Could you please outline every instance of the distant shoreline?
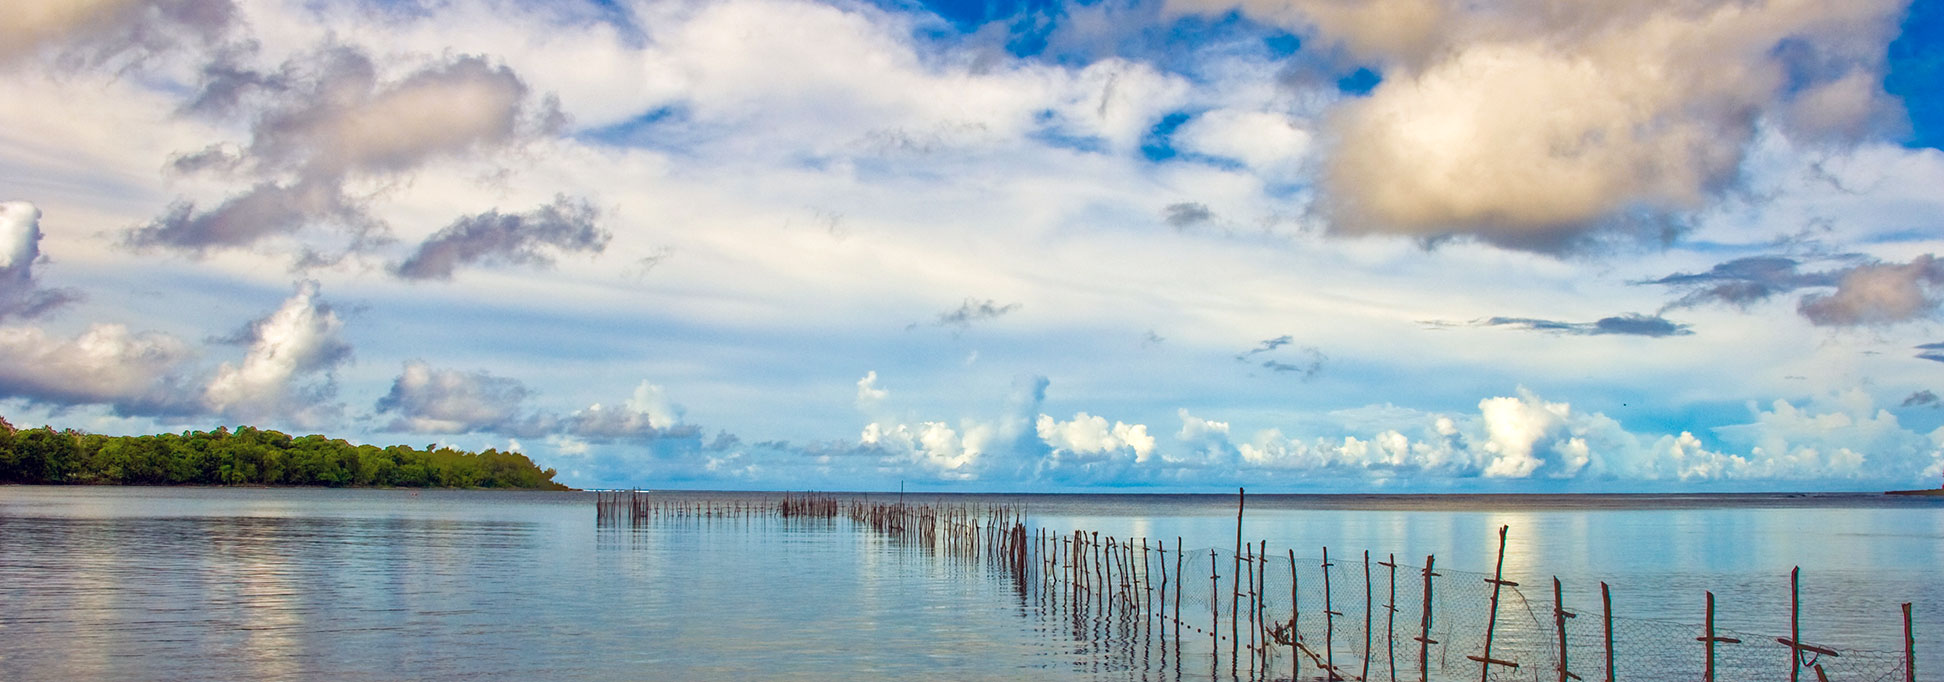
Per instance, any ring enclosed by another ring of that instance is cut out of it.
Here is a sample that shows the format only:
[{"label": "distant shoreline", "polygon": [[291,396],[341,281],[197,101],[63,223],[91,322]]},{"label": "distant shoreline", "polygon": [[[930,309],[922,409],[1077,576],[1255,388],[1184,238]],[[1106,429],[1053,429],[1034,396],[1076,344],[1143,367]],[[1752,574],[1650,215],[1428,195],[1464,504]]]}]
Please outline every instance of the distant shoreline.
[{"label": "distant shoreline", "polygon": [[1886,495],[1914,496],[1939,496],[1944,497],[1944,488],[1938,489],[1905,490],[1885,491]]}]

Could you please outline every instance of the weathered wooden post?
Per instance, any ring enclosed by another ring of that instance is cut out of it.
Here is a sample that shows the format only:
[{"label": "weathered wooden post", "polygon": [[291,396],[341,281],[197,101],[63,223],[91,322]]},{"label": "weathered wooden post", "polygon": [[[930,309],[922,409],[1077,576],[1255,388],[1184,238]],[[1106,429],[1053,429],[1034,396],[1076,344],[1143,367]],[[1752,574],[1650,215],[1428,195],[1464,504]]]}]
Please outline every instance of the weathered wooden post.
[{"label": "weathered wooden post", "polygon": [[1428,555],[1422,574],[1423,578],[1421,621],[1421,633],[1416,639],[1420,644],[1419,666],[1420,674],[1420,682],[1428,682],[1428,647],[1439,642],[1430,639],[1429,634],[1433,624],[1433,583],[1432,578],[1441,575],[1434,572],[1435,555]]},{"label": "weathered wooden post", "polygon": [[1211,659],[1219,659],[1219,589],[1220,576],[1217,564],[1217,550],[1210,549],[1211,563],[1211,627],[1209,632],[1211,636]]},{"label": "weathered wooden post", "polygon": [[1704,682],[1715,682],[1715,643],[1740,643],[1740,639],[1717,637],[1714,630],[1715,600],[1713,593],[1710,591],[1706,593],[1706,608],[1704,624],[1704,635],[1696,639],[1705,643],[1704,672]]},{"label": "weathered wooden post", "polygon": [[1290,622],[1289,634],[1292,662],[1292,681],[1300,679],[1301,664],[1299,627],[1298,629],[1300,613],[1298,588],[1297,565],[1292,548],[1288,552],[1288,557],[1291,575],[1291,583],[1290,587],[1292,614]]},{"label": "weathered wooden post", "polygon": [[1516,669],[1519,665],[1517,662],[1492,658],[1491,653],[1494,637],[1501,588],[1507,586],[1517,587],[1518,583],[1504,580],[1502,572],[1505,546],[1505,537],[1509,526],[1502,526],[1499,533],[1500,537],[1498,555],[1494,577],[1485,581],[1493,585],[1486,635],[1481,655],[1466,657],[1481,663],[1481,682],[1488,682],[1491,665],[1502,665]]},{"label": "weathered wooden post", "polygon": [[1916,682],[1914,647],[1914,639],[1912,625],[1911,603],[1902,603],[1902,610],[1904,623],[1905,645],[1905,660],[1906,682]]},{"label": "weathered wooden post", "polygon": [[1165,646],[1168,629],[1167,606],[1168,602],[1167,593],[1169,579],[1166,559],[1168,554],[1164,540],[1157,540],[1158,563],[1162,572],[1158,597],[1161,606],[1158,612],[1160,627],[1160,634],[1163,644],[1163,652],[1165,657]]},{"label": "weathered wooden post", "polygon": [[1180,629],[1185,623],[1181,618],[1180,605],[1181,595],[1185,588],[1184,578],[1182,569],[1185,555],[1182,545],[1182,538],[1178,535],[1177,542],[1175,574],[1176,586],[1174,604],[1175,643],[1177,650],[1177,662],[1179,662],[1179,647],[1181,635]]},{"label": "weathered wooden post", "polygon": [[1554,614],[1556,626],[1556,632],[1559,644],[1558,657],[1558,682],[1566,682],[1569,678],[1576,680],[1581,679],[1579,675],[1569,672],[1567,641],[1566,619],[1576,617],[1577,614],[1570,613],[1563,608],[1562,589],[1560,580],[1555,576],[1553,580]]},{"label": "weathered wooden post", "polygon": [[1397,610],[1396,601],[1396,571],[1395,554],[1390,554],[1385,562],[1378,564],[1387,567],[1389,574],[1389,589],[1387,603],[1387,664],[1391,681],[1396,682],[1395,653],[1395,617]]},{"label": "weathered wooden post", "polygon": [[1246,493],[1245,488],[1238,488],[1238,503],[1236,529],[1236,538],[1234,560],[1234,574],[1237,579],[1234,584],[1235,589],[1231,595],[1231,675],[1236,672],[1236,656],[1239,643],[1237,628],[1237,616],[1236,609],[1239,605],[1240,589],[1240,566],[1242,546],[1242,530],[1243,514],[1246,502]]},{"label": "weathered wooden post", "polygon": [[1777,638],[1778,642],[1790,647],[1791,653],[1791,682],[1797,682],[1801,668],[1813,666],[1820,680],[1826,680],[1826,676],[1820,664],[1803,662],[1802,653],[1806,651],[1821,656],[1838,657],[1839,653],[1831,649],[1801,642],[1799,627],[1799,566],[1792,569],[1791,578],[1791,635],[1788,639]]},{"label": "weathered wooden post", "polygon": [[1332,680],[1341,679],[1337,668],[1334,664],[1334,646],[1333,642],[1334,618],[1343,614],[1334,610],[1332,588],[1329,569],[1334,565],[1329,561],[1328,549],[1326,545],[1323,549],[1323,557],[1321,565],[1325,587],[1326,649],[1325,665],[1327,678]]},{"label": "weathered wooden post", "polygon": [[1365,580],[1365,594],[1364,643],[1362,650],[1362,667],[1359,680],[1368,680],[1371,654],[1372,634],[1372,610],[1373,606],[1369,551],[1365,549],[1363,553],[1363,573]]},{"label": "weathered wooden post", "polygon": [[1601,582],[1601,589],[1603,609],[1605,662],[1605,682],[1615,682],[1613,633],[1612,612],[1610,593],[1607,583]]},{"label": "weathered wooden post", "polygon": [[1256,601],[1256,621],[1259,632],[1263,635],[1260,639],[1262,648],[1263,671],[1267,673],[1269,642],[1267,637],[1268,629],[1266,618],[1266,577],[1269,561],[1266,554],[1266,540],[1262,540],[1258,546],[1257,559],[1260,564],[1256,573],[1255,592],[1257,596]]}]

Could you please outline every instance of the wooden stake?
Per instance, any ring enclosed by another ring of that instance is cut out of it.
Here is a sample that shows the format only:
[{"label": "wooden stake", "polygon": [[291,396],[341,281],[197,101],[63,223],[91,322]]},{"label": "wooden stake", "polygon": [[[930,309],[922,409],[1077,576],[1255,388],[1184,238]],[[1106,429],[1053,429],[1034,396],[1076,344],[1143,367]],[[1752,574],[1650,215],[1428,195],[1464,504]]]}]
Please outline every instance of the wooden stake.
[{"label": "wooden stake", "polygon": [[1791,650],[1790,676],[1791,682],[1798,682],[1801,665],[1801,655],[1799,627],[1799,603],[1798,599],[1799,575],[1799,566],[1792,568],[1791,579],[1791,633],[1789,645]]},{"label": "wooden stake", "polygon": [[1363,572],[1365,580],[1365,620],[1363,629],[1364,635],[1364,644],[1362,652],[1362,666],[1359,680],[1368,680],[1370,663],[1372,638],[1372,609],[1373,605],[1369,550],[1363,550]]},{"label": "wooden stake", "polygon": [[1333,610],[1333,597],[1329,569],[1333,564],[1329,561],[1328,548],[1326,545],[1323,549],[1323,560],[1321,564],[1325,586],[1326,648],[1326,658],[1325,663],[1327,679],[1336,680],[1341,679],[1334,662],[1334,647],[1333,643],[1334,617],[1342,615]]},{"label": "wooden stake", "polygon": [[1179,660],[1180,629],[1184,624],[1181,619],[1180,604],[1181,594],[1184,590],[1184,582],[1182,566],[1185,555],[1182,546],[1182,539],[1178,535],[1177,542],[1175,575],[1176,587],[1174,603],[1175,633],[1175,639],[1177,650],[1177,664]]},{"label": "wooden stake", "polygon": [[1513,668],[1520,667],[1517,662],[1491,658],[1491,650],[1494,639],[1497,612],[1501,588],[1505,586],[1518,586],[1516,582],[1504,580],[1502,573],[1506,532],[1510,526],[1502,526],[1499,533],[1500,537],[1498,556],[1494,578],[1486,580],[1493,586],[1487,630],[1482,654],[1477,656],[1468,656],[1467,658],[1481,663],[1481,682],[1487,682],[1491,665],[1501,665]]},{"label": "wooden stake", "polygon": [[1607,583],[1601,582],[1601,589],[1603,609],[1605,653],[1605,682],[1615,682],[1613,634],[1612,611],[1610,593]]},{"label": "wooden stake", "polygon": [[1437,642],[1428,636],[1433,624],[1433,577],[1440,575],[1434,572],[1435,555],[1427,555],[1426,563],[1422,573],[1423,579],[1421,617],[1421,633],[1416,639],[1420,644],[1419,666],[1420,672],[1420,682],[1428,682],[1428,647]]},{"label": "wooden stake", "polygon": [[1390,554],[1385,562],[1378,564],[1387,567],[1389,574],[1389,592],[1387,602],[1387,635],[1386,639],[1388,660],[1387,664],[1391,682],[1396,682],[1395,653],[1395,617],[1397,610],[1396,601],[1396,571],[1395,554]]},{"label": "wooden stake", "polygon": [[1902,609],[1904,622],[1906,682],[1915,682],[1916,678],[1915,668],[1914,641],[1912,626],[1911,603],[1902,603]]},{"label": "wooden stake", "polygon": [[1236,589],[1231,593],[1231,670],[1232,676],[1236,671],[1236,657],[1239,640],[1237,630],[1237,609],[1240,593],[1240,566],[1242,546],[1242,531],[1243,513],[1246,501],[1246,492],[1244,488],[1238,488],[1238,503],[1236,529],[1236,538],[1233,571],[1237,579],[1234,585]]},{"label": "wooden stake", "polygon": [[1576,617],[1576,614],[1570,613],[1563,609],[1562,588],[1560,580],[1555,576],[1553,580],[1553,593],[1555,604],[1554,614],[1556,623],[1556,630],[1559,643],[1558,662],[1558,682],[1566,682],[1569,678],[1576,680],[1581,679],[1579,675],[1569,672],[1568,661],[1567,636],[1565,624],[1566,619]]},{"label": "wooden stake", "polygon": [[1209,633],[1211,637],[1211,653],[1213,658],[1219,659],[1219,585],[1220,577],[1217,565],[1217,554],[1216,550],[1211,550],[1211,627]]},{"label": "wooden stake", "polygon": [[1704,682],[1714,682],[1715,676],[1715,646],[1717,642],[1734,643],[1739,643],[1740,639],[1716,637],[1714,628],[1715,598],[1711,591],[1706,593],[1706,607],[1704,631],[1704,636],[1696,639],[1705,643],[1704,676]]},{"label": "wooden stake", "polygon": [[1296,565],[1293,549],[1289,549],[1288,554],[1289,563],[1291,570],[1291,584],[1290,588],[1292,612],[1290,623],[1289,636],[1292,661],[1292,680],[1300,679],[1301,657],[1299,653],[1300,639],[1298,626],[1300,613],[1298,594],[1298,583]]}]

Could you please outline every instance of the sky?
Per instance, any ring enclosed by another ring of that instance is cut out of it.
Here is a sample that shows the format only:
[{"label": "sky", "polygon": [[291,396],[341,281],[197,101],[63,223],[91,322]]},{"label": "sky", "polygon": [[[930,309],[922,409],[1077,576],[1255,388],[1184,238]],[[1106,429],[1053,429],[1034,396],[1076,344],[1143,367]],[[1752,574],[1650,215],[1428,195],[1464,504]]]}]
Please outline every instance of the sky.
[{"label": "sky", "polygon": [[1944,467],[1944,16],[1940,0],[1645,0],[1638,2],[1399,0],[13,0],[0,25],[0,413],[13,423],[132,435],[246,425],[373,443],[516,449],[576,487],[988,491],[1555,492],[1854,490],[1938,486]]}]

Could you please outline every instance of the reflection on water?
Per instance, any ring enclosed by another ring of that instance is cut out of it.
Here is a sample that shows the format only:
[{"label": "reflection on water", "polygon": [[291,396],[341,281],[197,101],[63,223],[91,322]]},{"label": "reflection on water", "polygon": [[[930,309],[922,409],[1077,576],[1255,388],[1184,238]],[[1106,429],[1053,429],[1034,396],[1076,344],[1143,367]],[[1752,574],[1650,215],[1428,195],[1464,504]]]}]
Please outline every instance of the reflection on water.
[{"label": "reflection on water", "polygon": [[[926,552],[824,519],[688,519],[634,528],[596,528],[590,496],[562,493],[0,487],[0,679],[901,679],[1208,679],[1153,664],[1159,653],[1107,621],[1045,606],[1059,595],[1020,589],[984,564]],[[1805,638],[1844,639],[1892,629],[1900,602],[1915,602],[1921,668],[1944,669],[1944,598],[1933,567],[1944,564],[1944,504],[1827,498],[1747,498],[1723,508],[1698,499],[1602,500],[1577,507],[1564,500],[1378,500],[1252,497],[1243,534],[1279,558],[1293,548],[1306,567],[1329,545],[1333,558],[1394,555],[1411,567],[1432,554],[1453,571],[1490,571],[1498,525],[1510,525],[1506,575],[1535,587],[1561,576],[1569,605],[1598,604],[1598,582],[1611,582],[1618,614],[1698,623],[1705,589],[1718,594],[1718,620],[1741,631],[1787,632],[1787,569],[1803,566]],[[1184,542],[1188,548],[1230,548],[1234,541],[1233,498],[1188,496],[988,496],[950,499],[1021,504],[1035,527]]]}]

